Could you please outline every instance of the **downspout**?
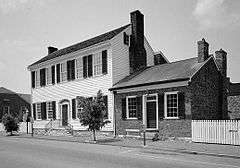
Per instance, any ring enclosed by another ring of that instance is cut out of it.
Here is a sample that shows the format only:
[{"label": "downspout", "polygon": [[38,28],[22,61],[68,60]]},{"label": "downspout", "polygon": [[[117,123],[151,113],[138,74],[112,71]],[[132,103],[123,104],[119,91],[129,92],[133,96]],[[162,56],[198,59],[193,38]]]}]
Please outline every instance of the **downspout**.
[{"label": "downspout", "polygon": [[113,122],[114,126],[113,124],[114,130],[114,138],[118,137],[117,136],[117,132],[116,123],[116,118],[115,105],[115,96],[117,92],[115,91],[113,91],[113,105],[114,103],[113,110],[113,118],[114,124]]}]

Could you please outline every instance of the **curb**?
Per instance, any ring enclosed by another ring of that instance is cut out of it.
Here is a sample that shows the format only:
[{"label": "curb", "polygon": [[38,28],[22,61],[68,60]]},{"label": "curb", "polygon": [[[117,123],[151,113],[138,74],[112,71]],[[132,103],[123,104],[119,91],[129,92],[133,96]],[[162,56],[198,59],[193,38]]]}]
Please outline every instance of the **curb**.
[{"label": "curb", "polygon": [[105,145],[106,146],[116,146],[129,148],[140,149],[150,149],[156,151],[163,151],[179,153],[187,154],[198,155],[214,156],[217,157],[224,157],[236,159],[240,159],[240,156],[224,154],[210,153],[205,152],[193,151],[187,150],[183,151],[176,149],[157,148],[156,148],[149,146],[137,146],[119,145],[115,144],[101,143],[89,141],[79,141],[75,140],[57,139],[56,138],[54,139],[49,138],[31,137],[13,136],[10,138],[25,138],[30,139],[47,140],[54,141],[69,142],[73,142],[87,144]]}]

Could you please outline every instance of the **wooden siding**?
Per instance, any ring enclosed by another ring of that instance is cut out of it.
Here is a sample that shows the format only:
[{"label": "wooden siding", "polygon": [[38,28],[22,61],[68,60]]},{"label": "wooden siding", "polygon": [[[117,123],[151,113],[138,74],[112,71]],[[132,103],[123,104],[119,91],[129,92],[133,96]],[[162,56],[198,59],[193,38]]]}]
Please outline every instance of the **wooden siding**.
[{"label": "wooden siding", "polygon": [[[108,55],[107,59],[108,63],[108,74],[104,75],[97,76],[84,79],[77,79],[73,81],[68,81],[53,85],[32,89],[32,101],[33,103],[50,101],[56,101],[56,118],[59,119],[61,115],[60,114],[60,109],[59,102],[64,99],[70,100],[69,101],[69,121],[74,127],[74,129],[87,129],[81,125],[78,119],[74,120],[71,118],[72,115],[71,99],[76,98],[76,96],[82,96],[89,97],[96,96],[96,94],[98,90],[102,90],[103,94],[108,96],[108,106],[109,120],[112,122],[106,126],[107,127],[102,130],[111,131],[113,130],[113,97],[112,93],[107,90],[112,87],[112,60],[111,49],[107,48],[102,48],[97,52],[107,49]],[[47,121],[36,121],[35,126],[39,128],[44,128],[44,126],[49,122]],[[90,55],[93,52],[89,52]],[[82,56],[86,56],[84,55],[79,55]]]},{"label": "wooden siding", "polygon": [[147,66],[153,66],[154,64],[154,52],[152,48],[146,38],[145,36],[144,39],[144,46],[146,51],[147,57]]},{"label": "wooden siding", "polygon": [[112,49],[112,64],[113,70],[112,68],[113,78],[113,84],[117,83],[120,80],[129,75],[129,46],[125,45],[123,41],[124,35],[123,35],[125,31],[127,35],[129,35],[131,34],[131,26],[130,26],[124,30],[124,31],[120,33],[112,39],[111,43]]},{"label": "wooden siding", "polygon": [[[113,61],[112,59],[113,75],[113,84],[117,83],[119,81],[125,77],[129,75],[129,46],[125,45],[123,41],[124,35],[123,35],[125,31],[127,35],[129,35],[131,34],[131,26],[130,26],[124,30],[124,31],[120,33],[111,40],[112,52]],[[144,38],[144,46],[146,50],[147,56],[147,66],[151,66],[154,65],[154,54],[153,50],[149,44],[146,38]]]}]

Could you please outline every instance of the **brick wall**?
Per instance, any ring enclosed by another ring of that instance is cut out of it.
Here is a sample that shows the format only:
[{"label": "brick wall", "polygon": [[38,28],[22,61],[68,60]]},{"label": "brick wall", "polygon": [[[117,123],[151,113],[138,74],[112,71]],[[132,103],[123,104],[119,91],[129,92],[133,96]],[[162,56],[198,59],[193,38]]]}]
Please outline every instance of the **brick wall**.
[{"label": "brick wall", "polygon": [[220,80],[219,75],[220,75],[217,69],[213,60],[211,60],[207,62],[205,66],[200,69],[196,75],[195,75],[190,84],[191,96],[192,96],[191,103],[192,119],[221,119],[221,117],[220,90],[218,89],[221,89],[219,85],[221,81],[218,80]]},{"label": "brick wall", "polygon": [[[159,128],[160,133],[164,133],[167,136],[176,136],[180,137],[191,136],[191,102],[190,98],[191,95],[187,88],[188,87],[177,87],[173,88],[160,89],[152,90],[148,90],[149,95],[155,93],[162,94],[165,92],[177,91],[184,92],[185,98],[185,119],[175,119],[171,120],[169,119],[167,120],[159,118],[158,122]],[[125,119],[124,121],[122,118],[122,104],[121,100],[127,96],[142,96],[148,92],[145,91],[138,91],[140,92],[120,93],[116,94],[114,98],[115,103],[116,127],[116,131],[118,135],[126,135],[126,129],[141,129],[143,124],[142,120],[135,119],[133,120]]]},{"label": "brick wall", "polygon": [[22,114],[20,113],[21,111],[21,107],[24,106],[28,108],[29,112],[31,111],[30,104],[28,103],[19,96],[16,94],[0,94],[0,121],[1,121],[3,114],[4,116],[3,111],[3,107],[5,106],[9,106],[10,108],[10,113],[15,117],[19,117],[17,118],[22,119]]},{"label": "brick wall", "polygon": [[233,96],[228,96],[228,111],[230,119],[240,119],[240,95],[237,95]]}]

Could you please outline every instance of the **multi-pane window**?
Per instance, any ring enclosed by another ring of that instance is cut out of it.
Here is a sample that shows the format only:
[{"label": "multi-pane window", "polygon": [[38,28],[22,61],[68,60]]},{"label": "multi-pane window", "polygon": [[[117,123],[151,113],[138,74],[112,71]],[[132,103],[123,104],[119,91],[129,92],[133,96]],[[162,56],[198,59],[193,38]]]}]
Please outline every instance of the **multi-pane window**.
[{"label": "multi-pane window", "polygon": [[41,103],[36,103],[36,107],[37,119],[41,119]]},{"label": "multi-pane window", "polygon": [[102,52],[100,52],[93,55],[94,70],[94,76],[97,75],[103,74],[102,73]]},{"label": "multi-pane window", "polygon": [[36,87],[40,87],[40,71],[38,70],[35,71],[35,75],[36,81],[35,79],[36,83]]},{"label": "multi-pane window", "polygon": [[168,118],[177,118],[178,116],[178,94],[176,93],[165,93],[165,117]]},{"label": "multi-pane window", "polygon": [[81,56],[80,58],[76,59],[76,78],[78,79],[83,78],[83,64]]},{"label": "multi-pane window", "polygon": [[53,119],[53,107],[52,102],[47,102],[47,111],[48,119]]},{"label": "multi-pane window", "polygon": [[137,118],[137,98],[135,97],[128,97],[127,100],[127,118]]},{"label": "multi-pane window", "polygon": [[66,62],[62,63],[60,65],[60,81],[63,82],[61,81],[66,81],[67,79],[67,66]]},{"label": "multi-pane window", "polygon": [[52,84],[52,76],[51,67],[47,68],[46,69],[46,79],[47,85]]}]

